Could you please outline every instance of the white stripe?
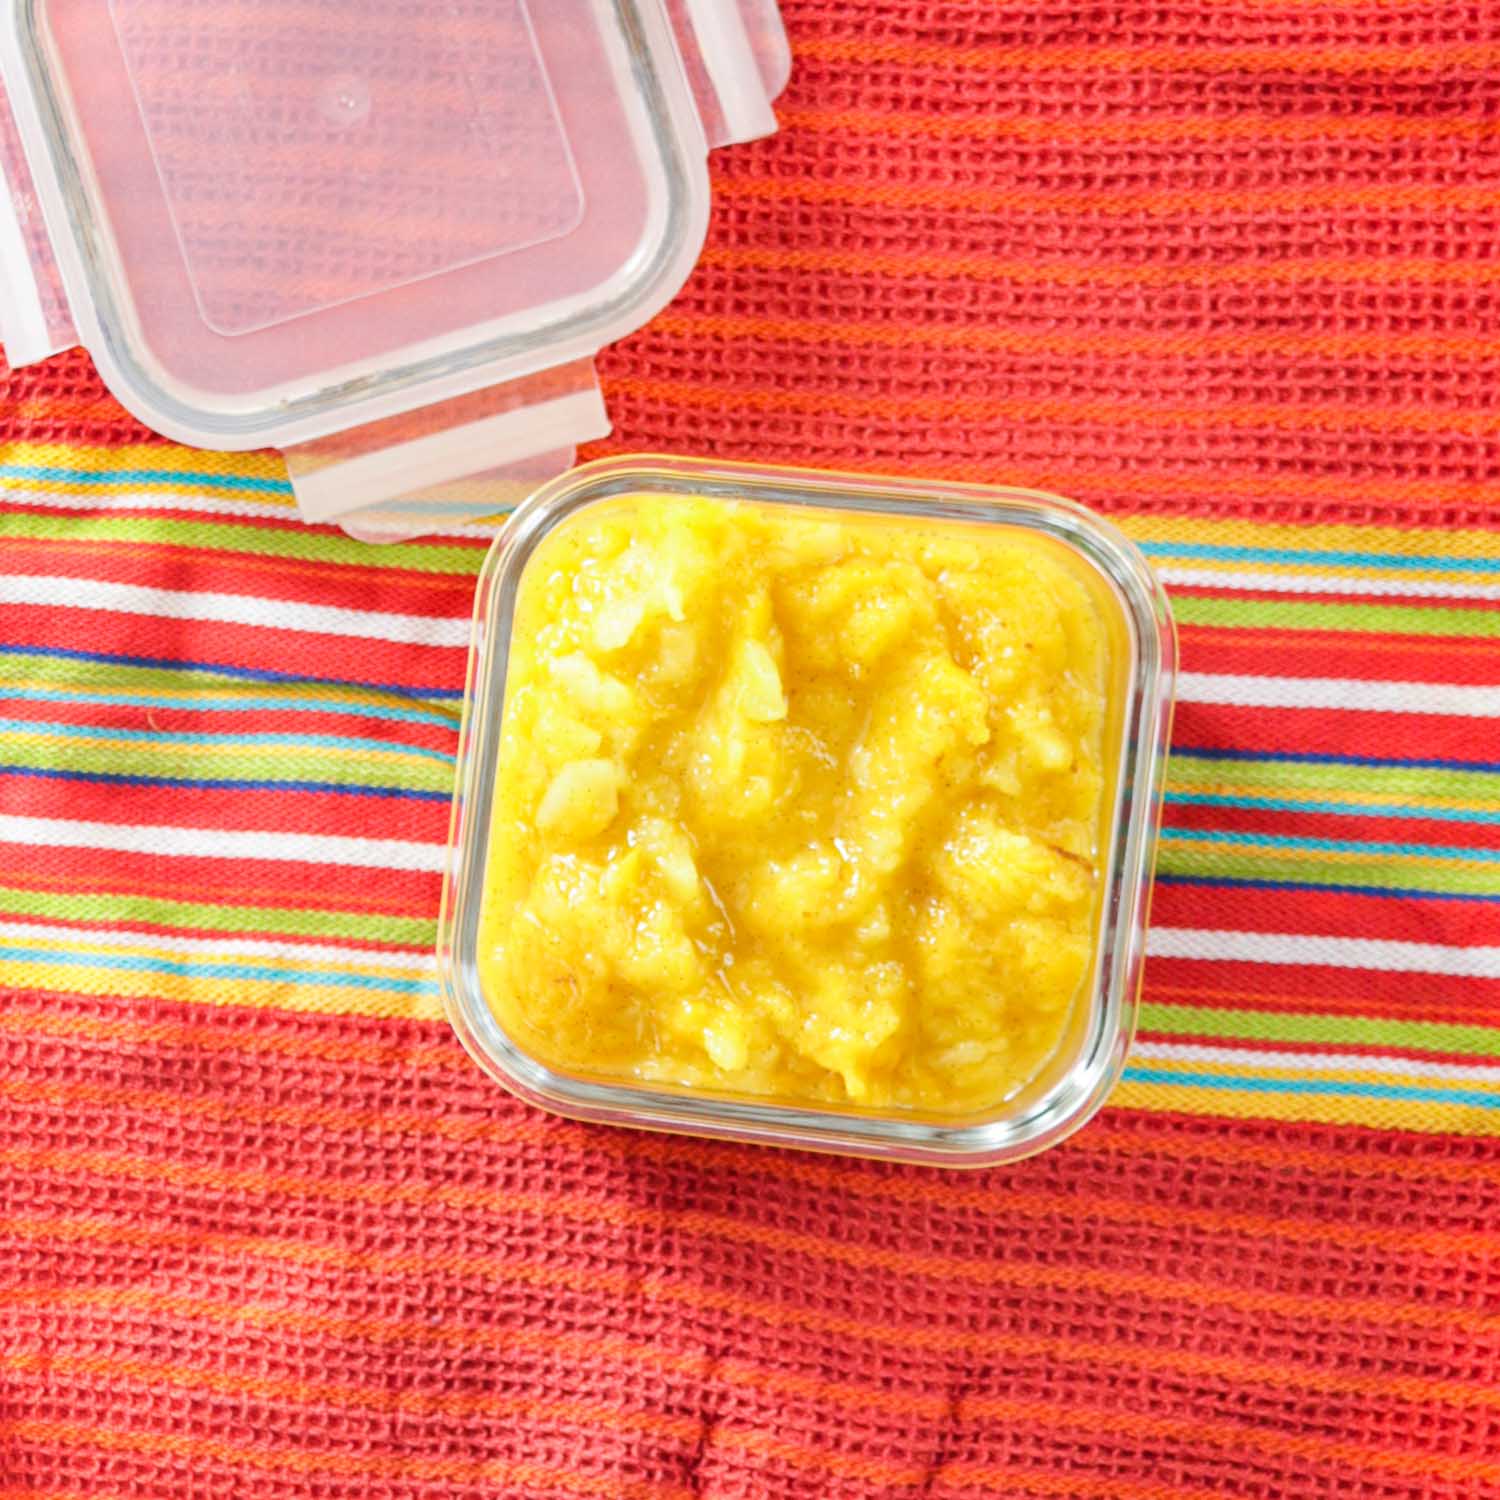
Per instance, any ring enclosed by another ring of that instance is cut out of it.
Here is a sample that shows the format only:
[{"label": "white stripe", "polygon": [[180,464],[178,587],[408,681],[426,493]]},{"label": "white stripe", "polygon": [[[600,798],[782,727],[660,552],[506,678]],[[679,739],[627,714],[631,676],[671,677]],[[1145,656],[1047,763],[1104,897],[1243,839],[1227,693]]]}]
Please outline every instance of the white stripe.
[{"label": "white stripe", "polygon": [[1378,578],[1315,574],[1202,569],[1158,564],[1153,569],[1166,585],[1294,594],[1326,593],[1378,597],[1444,598],[1500,601],[1500,584],[1479,584],[1411,579],[1402,577]]},{"label": "white stripe", "polygon": [[32,481],[38,488],[18,488],[16,479],[0,480],[0,502],[56,510],[79,511],[191,511],[232,518],[273,519],[278,517],[291,520],[296,514],[288,496],[284,499],[230,499],[201,489],[172,490],[153,485],[141,486],[124,477],[117,481],[94,486],[83,493],[66,493],[45,487],[48,481]]},{"label": "white stripe", "polygon": [[1177,680],[1177,699],[1183,703],[1298,709],[1352,709],[1389,713],[1422,713],[1472,717],[1500,717],[1500,687],[1410,682],[1381,682],[1328,678],[1291,678],[1192,673],[1182,673]]},{"label": "white stripe", "polygon": [[403,841],[292,833],[110,824],[0,815],[0,842],[35,847],[85,848],[176,857],[286,861],[437,873],[444,867],[444,846]]},{"label": "white stripe", "polygon": [[1225,962],[1241,962],[1306,966],[1311,965],[1408,973],[1426,973],[1475,978],[1500,978],[1500,947],[1484,946],[1461,947],[1403,941],[1156,927],[1148,934],[1148,952],[1152,957]]},{"label": "white stripe", "polygon": [[[0,481],[0,502],[51,510],[129,512],[189,511],[227,518],[275,519],[294,520],[297,515],[289,494],[284,501],[269,496],[262,500],[226,498],[204,489],[166,489],[156,485],[140,486],[125,477],[82,494],[62,493],[44,488],[46,481],[35,481],[39,488],[16,489],[16,480]],[[499,521],[458,523],[423,528],[423,539],[446,537],[492,541],[498,529]],[[185,487],[195,482],[186,475],[182,481]]]},{"label": "white stripe", "polygon": [[1139,1042],[1132,1049],[1132,1058],[1191,1063],[1270,1068],[1312,1075],[1338,1071],[1354,1071],[1411,1078],[1447,1079],[1473,1084],[1500,1083],[1500,1066],[1446,1064],[1402,1057],[1357,1055],[1348,1053],[1301,1053],[1253,1050],[1175,1043]]},{"label": "white stripe", "polygon": [[75,578],[47,576],[0,577],[0,603],[110,611],[169,618],[300,631],[429,646],[462,647],[468,644],[471,626],[468,618],[431,618],[291,602],[255,596],[185,592]]},{"label": "white stripe", "polygon": [[19,946],[63,944],[69,953],[84,953],[91,949],[143,948],[188,956],[261,958],[285,962],[308,962],[324,965],[346,965],[403,972],[422,977],[435,966],[435,956],[425,951],[419,954],[365,951],[341,945],[291,941],[226,938],[188,938],[147,933],[18,922],[0,923],[0,940]]}]

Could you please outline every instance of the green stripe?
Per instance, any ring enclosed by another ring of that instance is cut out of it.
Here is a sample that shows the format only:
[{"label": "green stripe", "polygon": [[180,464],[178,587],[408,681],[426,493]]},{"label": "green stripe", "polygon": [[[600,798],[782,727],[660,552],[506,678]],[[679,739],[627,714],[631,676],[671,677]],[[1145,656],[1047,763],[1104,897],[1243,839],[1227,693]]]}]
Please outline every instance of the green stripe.
[{"label": "green stripe", "polygon": [[[1177,1037],[1220,1038],[1269,1042],[1380,1047],[1500,1058],[1500,1028],[1447,1023],[1404,1021],[1379,1018],[1241,1010],[1148,1003],[1140,1008],[1140,1023],[1143,1030]],[[1348,1066],[1357,1066],[1357,1060],[1350,1060]]]},{"label": "green stripe", "polygon": [[1336,765],[1270,760],[1221,761],[1180,756],[1169,761],[1169,783],[1176,788],[1256,787],[1279,791],[1356,791],[1373,799],[1398,797],[1500,801],[1500,773],[1441,769]]},{"label": "green stripe", "polygon": [[8,512],[5,517],[5,535],[49,542],[169,545],[247,555],[333,563],[366,570],[403,569],[421,573],[470,577],[477,573],[484,556],[483,547],[446,544],[395,544],[376,549],[347,537],[318,532],[292,521],[284,528],[230,519],[167,519],[129,515],[78,516]]},{"label": "green stripe", "polygon": [[114,775],[218,780],[327,782],[343,786],[377,785],[444,792],[451,790],[454,771],[449,763],[426,756],[402,754],[395,745],[389,753],[359,750],[314,752],[297,746],[274,747],[249,753],[227,753],[220,745],[191,745],[165,738],[159,743],[100,745],[90,741],[11,733],[0,735],[0,762],[24,768]]},{"label": "green stripe", "polygon": [[1263,600],[1192,596],[1173,594],[1173,612],[1179,623],[1214,627],[1374,633],[1413,636],[1500,639],[1500,611],[1480,608],[1435,607],[1427,608],[1380,603],[1324,603],[1295,600]]},{"label": "green stripe", "polygon": [[228,676],[206,669],[146,667],[25,654],[0,654],[0,687],[28,682],[60,689],[73,688],[149,694],[177,694],[201,703],[204,692],[221,690],[240,699],[259,696],[277,700],[304,690],[323,702],[343,701],[403,708],[418,704],[443,713],[456,725],[459,712],[457,705],[449,699],[428,699],[419,694],[388,693],[350,687],[333,681],[304,684],[281,682],[265,683]]},{"label": "green stripe", "polygon": [[1440,865],[1420,865],[1398,856],[1385,858],[1355,857],[1313,860],[1271,851],[1248,855],[1243,848],[1228,850],[1175,842],[1167,834],[1161,846],[1157,867],[1162,875],[1200,878],[1275,881],[1304,885],[1353,885],[1375,889],[1419,890],[1452,895],[1500,895],[1500,865],[1466,865],[1461,862],[1445,862]]},{"label": "green stripe", "polygon": [[136,895],[108,893],[66,894],[0,887],[0,911],[13,918],[44,917],[63,922],[150,925],[187,931],[220,932],[249,937],[313,937],[378,941],[416,950],[430,949],[436,941],[436,922],[425,918],[319,910],[181,902]]}]

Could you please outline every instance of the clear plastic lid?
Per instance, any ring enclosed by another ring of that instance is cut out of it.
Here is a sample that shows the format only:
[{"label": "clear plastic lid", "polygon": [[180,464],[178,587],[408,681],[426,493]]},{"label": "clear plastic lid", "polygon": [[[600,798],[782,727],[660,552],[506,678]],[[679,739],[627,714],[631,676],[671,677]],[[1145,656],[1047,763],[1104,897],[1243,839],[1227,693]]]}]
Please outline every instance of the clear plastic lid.
[{"label": "clear plastic lid", "polygon": [[469,510],[442,489],[480,469],[559,455],[609,426],[587,362],[600,347],[643,323],[678,289],[700,251],[708,211],[706,145],[774,130],[769,102],[786,78],[787,54],[775,0],[363,0],[7,0],[0,52],[21,150],[0,148],[14,203],[0,236],[13,311],[5,328],[15,359],[44,354],[69,338],[47,294],[60,281],[78,333],[121,402],[162,434],[203,447],[288,449],[304,510],[321,519],[420,491],[422,518]]}]

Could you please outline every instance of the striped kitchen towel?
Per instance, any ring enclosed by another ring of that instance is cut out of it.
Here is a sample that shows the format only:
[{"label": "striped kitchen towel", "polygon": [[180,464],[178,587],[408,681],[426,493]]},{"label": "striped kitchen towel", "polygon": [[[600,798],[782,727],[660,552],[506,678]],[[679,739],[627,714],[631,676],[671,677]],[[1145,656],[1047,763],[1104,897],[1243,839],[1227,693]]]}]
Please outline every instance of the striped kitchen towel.
[{"label": "striped kitchen towel", "polygon": [[113,405],[80,355],[0,379],[0,1500],[555,1500],[1057,1500],[1500,1500],[1500,975],[1497,309],[1491,251],[1500,240],[1500,14],[1449,0],[1127,0],[1104,7],[1023,0],[785,0],[796,65],[778,137],[715,158],[715,219],[701,269],[663,317],[600,361],[621,450],[683,452],[1015,483],[1064,492],[1115,514],[1163,571],[1182,625],[1184,670],[1140,1041],[1114,1105],[1069,1144],[1012,1170],[958,1176],[574,1126],[517,1106],[473,1067],[440,1020],[429,961],[477,539],[454,535],[377,551],[296,522],[278,463],[188,453],[152,439]]}]

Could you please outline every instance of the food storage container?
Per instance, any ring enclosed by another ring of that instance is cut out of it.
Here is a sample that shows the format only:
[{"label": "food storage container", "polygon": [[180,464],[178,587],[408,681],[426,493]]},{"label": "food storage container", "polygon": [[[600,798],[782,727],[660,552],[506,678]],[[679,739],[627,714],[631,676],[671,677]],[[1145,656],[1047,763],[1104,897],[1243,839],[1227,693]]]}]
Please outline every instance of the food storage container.
[{"label": "food storage container", "polygon": [[375,537],[409,534],[453,518],[490,513],[572,463],[575,444],[609,431],[592,361],[597,350],[647,321],[679,289],[701,250],[709,208],[706,148],[769,133],[790,60],[775,0],[459,0],[419,8],[394,0],[2,0],[0,59],[9,106],[0,105],[0,330],[13,366],[82,342],[120,402],[155,431],[199,448],[284,450],[303,515]]},{"label": "food storage container", "polygon": [[[485,1070],[524,1100],[584,1120],[949,1166],[979,1166],[1013,1161],[1052,1145],[1081,1126],[1101,1105],[1121,1071],[1135,1023],[1175,667],[1175,635],[1166,599],[1138,551],[1113,527],[1071,502],[1027,491],[641,457],[590,464],[548,483],[517,511],[493,547],[480,578],[439,942],[441,980],[447,1011],[464,1045]],[[506,689],[519,587],[540,544],[562,524],[621,497],[645,494],[685,506],[693,497],[752,502],[804,515],[887,520],[939,529],[956,521],[1049,541],[1089,583],[1117,647],[1117,666],[1105,695],[1108,718],[1092,962],[1067,1015],[1059,1045],[1039,1071],[996,1107],[959,1117],[940,1111],[812,1106],[588,1073],[544,1061],[501,1021],[481,975],[480,920],[496,814],[497,770],[506,733]]]}]

